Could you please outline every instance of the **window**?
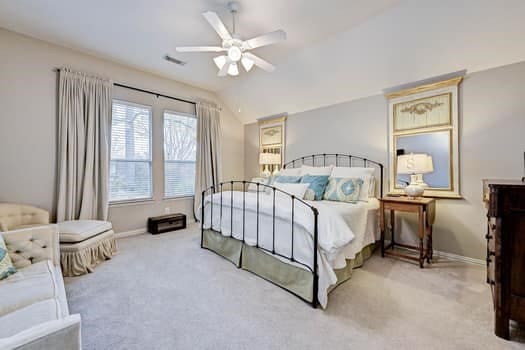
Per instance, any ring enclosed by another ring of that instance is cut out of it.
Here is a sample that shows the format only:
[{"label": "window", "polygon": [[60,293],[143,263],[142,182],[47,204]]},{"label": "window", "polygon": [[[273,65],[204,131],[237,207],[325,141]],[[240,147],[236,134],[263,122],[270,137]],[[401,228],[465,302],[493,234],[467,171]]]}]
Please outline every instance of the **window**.
[{"label": "window", "polygon": [[122,201],[142,199],[148,199],[152,197],[152,169],[151,146],[151,119],[152,114],[151,107],[113,99],[112,112],[111,145],[110,178],[109,183],[109,201]]},{"label": "window", "polygon": [[165,176],[165,197],[172,197],[193,196],[194,192],[195,178],[196,146],[196,117],[173,112],[164,111],[164,158],[165,162],[164,166]]}]

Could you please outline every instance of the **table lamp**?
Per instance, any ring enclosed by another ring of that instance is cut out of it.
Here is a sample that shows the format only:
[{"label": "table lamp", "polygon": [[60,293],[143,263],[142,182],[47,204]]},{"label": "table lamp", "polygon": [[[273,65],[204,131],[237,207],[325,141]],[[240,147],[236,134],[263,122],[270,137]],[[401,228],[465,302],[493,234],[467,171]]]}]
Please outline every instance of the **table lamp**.
[{"label": "table lamp", "polygon": [[259,163],[260,165],[264,165],[264,168],[262,174],[264,177],[268,177],[273,174],[269,171],[268,165],[275,165],[275,168],[273,173],[274,175],[278,173],[279,172],[279,168],[278,167],[281,162],[280,154],[276,153],[260,153],[259,159]]},{"label": "table lamp", "polygon": [[431,173],[434,171],[433,164],[432,156],[428,155],[426,155],[427,157],[427,161],[426,165],[422,168],[421,167],[420,172],[415,175],[417,176],[416,181],[419,185],[425,188],[429,188],[428,184],[425,183],[423,178],[423,174]]},{"label": "table lamp", "polygon": [[272,175],[276,176],[279,172],[280,171],[279,166],[281,163],[281,157],[279,153],[270,153],[270,157],[271,156],[269,160],[270,162],[269,164],[274,166]]},{"label": "table lamp", "polygon": [[423,174],[434,172],[432,157],[426,154],[412,154],[398,156],[397,161],[397,174],[410,174],[410,183],[404,189],[407,196],[411,198],[421,197],[424,193],[424,189],[429,186],[423,181]]}]

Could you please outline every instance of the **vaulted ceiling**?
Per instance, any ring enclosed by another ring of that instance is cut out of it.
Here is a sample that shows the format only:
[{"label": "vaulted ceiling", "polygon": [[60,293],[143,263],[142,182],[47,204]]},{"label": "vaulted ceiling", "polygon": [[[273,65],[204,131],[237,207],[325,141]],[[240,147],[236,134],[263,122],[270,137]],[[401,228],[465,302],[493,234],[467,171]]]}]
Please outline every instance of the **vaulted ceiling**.
[{"label": "vaulted ceiling", "polygon": [[[525,27],[521,14],[525,12],[525,0],[494,1],[490,0],[328,0],[318,1],[290,0],[240,1],[237,31],[244,40],[272,30],[283,29],[289,36],[285,43],[257,49],[253,52],[277,65],[277,71],[269,73],[256,69],[236,77],[219,78],[212,60],[216,53],[177,53],[174,47],[182,45],[217,45],[220,39],[200,14],[206,10],[216,11],[229,28],[232,20],[226,6],[228,0],[155,0],[99,0],[81,1],[59,0],[50,1],[30,0],[0,1],[0,27],[106,58],[147,71],[215,91],[243,122],[250,122],[256,118],[283,112],[293,113],[380,93],[385,88],[463,69],[471,72],[525,60],[525,46],[523,42]],[[166,53],[189,63],[182,67],[162,60]]]},{"label": "vaulted ceiling", "polygon": [[[217,78],[217,69],[212,60],[218,53],[179,53],[175,51],[175,46],[218,45],[222,41],[200,13],[208,10],[217,12],[231,32],[232,17],[227,7],[229,0],[96,0],[82,1],[60,0],[47,1],[37,0],[0,1],[0,27],[98,55],[211,90],[219,91],[238,84],[247,74],[236,77]],[[288,35],[288,40],[282,44],[256,49],[256,53],[277,65],[287,57],[310,45],[363,22],[397,2],[396,0],[333,0],[315,1],[293,0],[263,0],[259,1],[241,0],[237,21],[237,31],[244,40],[277,29],[284,29]],[[189,63],[182,67],[166,62],[163,58],[166,53]]]}]

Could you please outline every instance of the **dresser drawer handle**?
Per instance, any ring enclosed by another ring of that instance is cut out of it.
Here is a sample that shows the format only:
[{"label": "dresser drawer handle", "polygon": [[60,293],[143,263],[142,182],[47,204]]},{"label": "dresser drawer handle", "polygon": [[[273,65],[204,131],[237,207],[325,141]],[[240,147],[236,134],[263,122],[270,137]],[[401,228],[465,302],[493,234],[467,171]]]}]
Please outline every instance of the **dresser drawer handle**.
[{"label": "dresser drawer handle", "polygon": [[493,238],[493,236],[488,234],[486,236],[485,234],[485,239],[488,240],[494,239]]},{"label": "dresser drawer handle", "polygon": [[488,256],[495,256],[495,251],[489,251],[488,254]]},{"label": "dresser drawer handle", "polygon": [[496,230],[496,225],[495,224],[491,224],[490,226],[491,230]]},{"label": "dresser drawer handle", "polygon": [[491,285],[495,285],[495,281],[491,279],[487,278],[487,283]]}]

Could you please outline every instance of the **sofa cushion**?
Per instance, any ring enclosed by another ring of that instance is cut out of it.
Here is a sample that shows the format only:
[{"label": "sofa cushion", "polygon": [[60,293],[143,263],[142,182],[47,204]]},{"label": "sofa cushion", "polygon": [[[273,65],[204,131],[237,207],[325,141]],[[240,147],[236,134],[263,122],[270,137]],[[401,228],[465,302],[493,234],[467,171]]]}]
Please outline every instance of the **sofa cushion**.
[{"label": "sofa cushion", "polygon": [[112,224],[106,221],[92,220],[75,220],[71,221],[66,221],[58,223],[60,238],[60,242],[66,242],[70,243],[79,242],[83,241],[101,233],[112,229]]},{"label": "sofa cushion", "polygon": [[0,338],[4,337],[8,337],[29,328],[45,322],[59,319],[62,317],[58,309],[58,304],[56,299],[47,299],[25,306],[27,307],[20,308],[0,317]]},{"label": "sofa cushion", "polygon": [[20,270],[15,274],[0,282],[0,318],[16,310],[47,299],[57,299],[57,313],[62,315],[67,314],[67,303],[64,311],[65,295],[62,277],[58,274],[55,266],[49,260],[36,263]]}]

